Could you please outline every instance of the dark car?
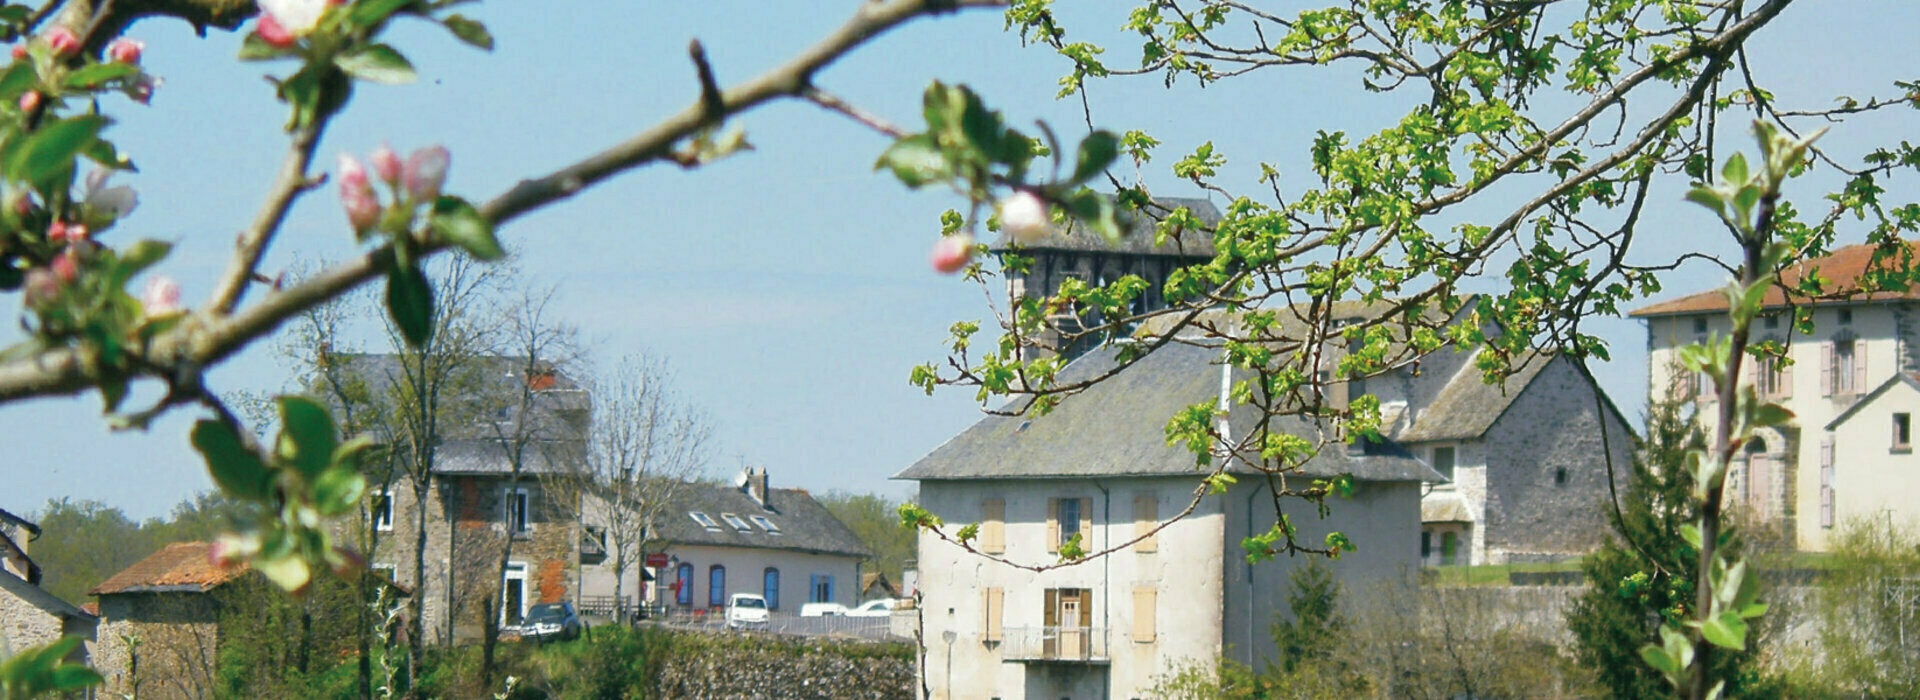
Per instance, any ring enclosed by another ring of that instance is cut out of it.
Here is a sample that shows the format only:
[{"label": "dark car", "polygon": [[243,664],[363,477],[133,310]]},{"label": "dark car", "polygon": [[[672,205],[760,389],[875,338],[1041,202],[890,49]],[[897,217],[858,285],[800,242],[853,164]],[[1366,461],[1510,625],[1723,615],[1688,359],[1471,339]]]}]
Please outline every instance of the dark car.
[{"label": "dark car", "polygon": [[577,638],[582,630],[583,624],[570,603],[562,602],[535,605],[531,608],[518,630],[523,639],[531,641],[569,640]]}]

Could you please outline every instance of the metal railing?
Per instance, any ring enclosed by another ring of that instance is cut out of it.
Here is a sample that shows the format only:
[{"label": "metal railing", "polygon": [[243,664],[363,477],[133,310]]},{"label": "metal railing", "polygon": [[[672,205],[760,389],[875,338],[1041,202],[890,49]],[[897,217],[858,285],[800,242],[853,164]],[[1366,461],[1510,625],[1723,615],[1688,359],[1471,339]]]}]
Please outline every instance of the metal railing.
[{"label": "metal railing", "polygon": [[1036,626],[1032,627],[1007,627],[1002,630],[1002,658],[1011,661],[1065,661],[1104,662],[1110,660],[1108,628],[1087,626]]},{"label": "metal railing", "polygon": [[[832,616],[804,617],[783,611],[775,611],[765,625],[749,626],[747,630],[799,636],[849,638],[872,640],[882,640],[895,638],[891,631],[891,617],[866,617]],[[727,631],[724,608],[692,609],[669,606],[658,615],[649,617],[648,622],[671,627],[716,632]]]}]

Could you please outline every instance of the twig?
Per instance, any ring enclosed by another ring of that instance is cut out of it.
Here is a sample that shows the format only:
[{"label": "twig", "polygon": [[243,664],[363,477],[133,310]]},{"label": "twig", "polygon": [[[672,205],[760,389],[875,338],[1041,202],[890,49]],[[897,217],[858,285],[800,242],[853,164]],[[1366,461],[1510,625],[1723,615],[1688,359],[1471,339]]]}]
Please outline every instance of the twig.
[{"label": "twig", "polygon": [[224,315],[231,313],[255,277],[258,264],[270,240],[279,229],[297,196],[314,185],[307,177],[306,172],[311,163],[319,135],[330,117],[323,113],[310,125],[296,130],[267,199],[249,227],[239,236],[234,257],[208,303],[207,310],[213,314]]},{"label": "twig", "polygon": [[896,139],[906,137],[909,133],[901,128],[834,95],[814,86],[809,86],[801,93],[804,98],[823,108],[842,114],[880,133]]}]

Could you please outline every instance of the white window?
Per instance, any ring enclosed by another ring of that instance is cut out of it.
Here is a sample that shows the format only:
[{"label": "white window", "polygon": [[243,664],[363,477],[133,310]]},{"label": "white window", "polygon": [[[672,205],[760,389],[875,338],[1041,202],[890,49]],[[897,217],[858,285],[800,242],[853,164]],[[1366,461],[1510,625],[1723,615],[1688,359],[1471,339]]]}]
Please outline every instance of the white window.
[{"label": "white window", "polygon": [[746,521],[734,513],[722,513],[722,518],[737,531],[748,532],[752,529]]},{"label": "white window", "polygon": [[1893,441],[1892,448],[1896,450],[1911,450],[1911,413],[1893,413],[1892,437]]},{"label": "white window", "polygon": [[766,516],[754,515],[750,517],[752,522],[771,534],[780,534],[780,527],[767,518]]},{"label": "white window", "polygon": [[393,500],[391,490],[378,490],[373,493],[369,506],[369,514],[377,531],[384,532],[393,531]]},{"label": "white window", "polygon": [[700,511],[691,511],[688,515],[704,528],[709,530],[716,531],[720,529],[718,523],[705,513]]},{"label": "white window", "polygon": [[530,508],[531,504],[529,492],[526,488],[515,488],[506,492],[503,515],[510,532],[517,534],[530,532],[532,523],[530,517]]},{"label": "white window", "polygon": [[523,562],[511,562],[506,566],[504,583],[501,594],[500,624],[515,624],[524,619],[527,611],[526,583],[527,577],[527,564]]},{"label": "white window", "polygon": [[384,579],[389,582],[397,582],[397,569],[395,565],[391,564],[373,564],[369,566],[371,572]]}]

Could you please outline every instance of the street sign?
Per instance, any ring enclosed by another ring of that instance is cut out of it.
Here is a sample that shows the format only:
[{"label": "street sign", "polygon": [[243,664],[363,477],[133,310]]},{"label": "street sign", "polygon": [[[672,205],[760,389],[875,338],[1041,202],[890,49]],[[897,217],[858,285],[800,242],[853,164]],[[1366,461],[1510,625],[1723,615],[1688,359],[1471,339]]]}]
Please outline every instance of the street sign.
[{"label": "street sign", "polygon": [[666,567],[669,562],[669,556],[665,553],[649,553],[645,559],[645,566],[653,568],[659,568]]}]

